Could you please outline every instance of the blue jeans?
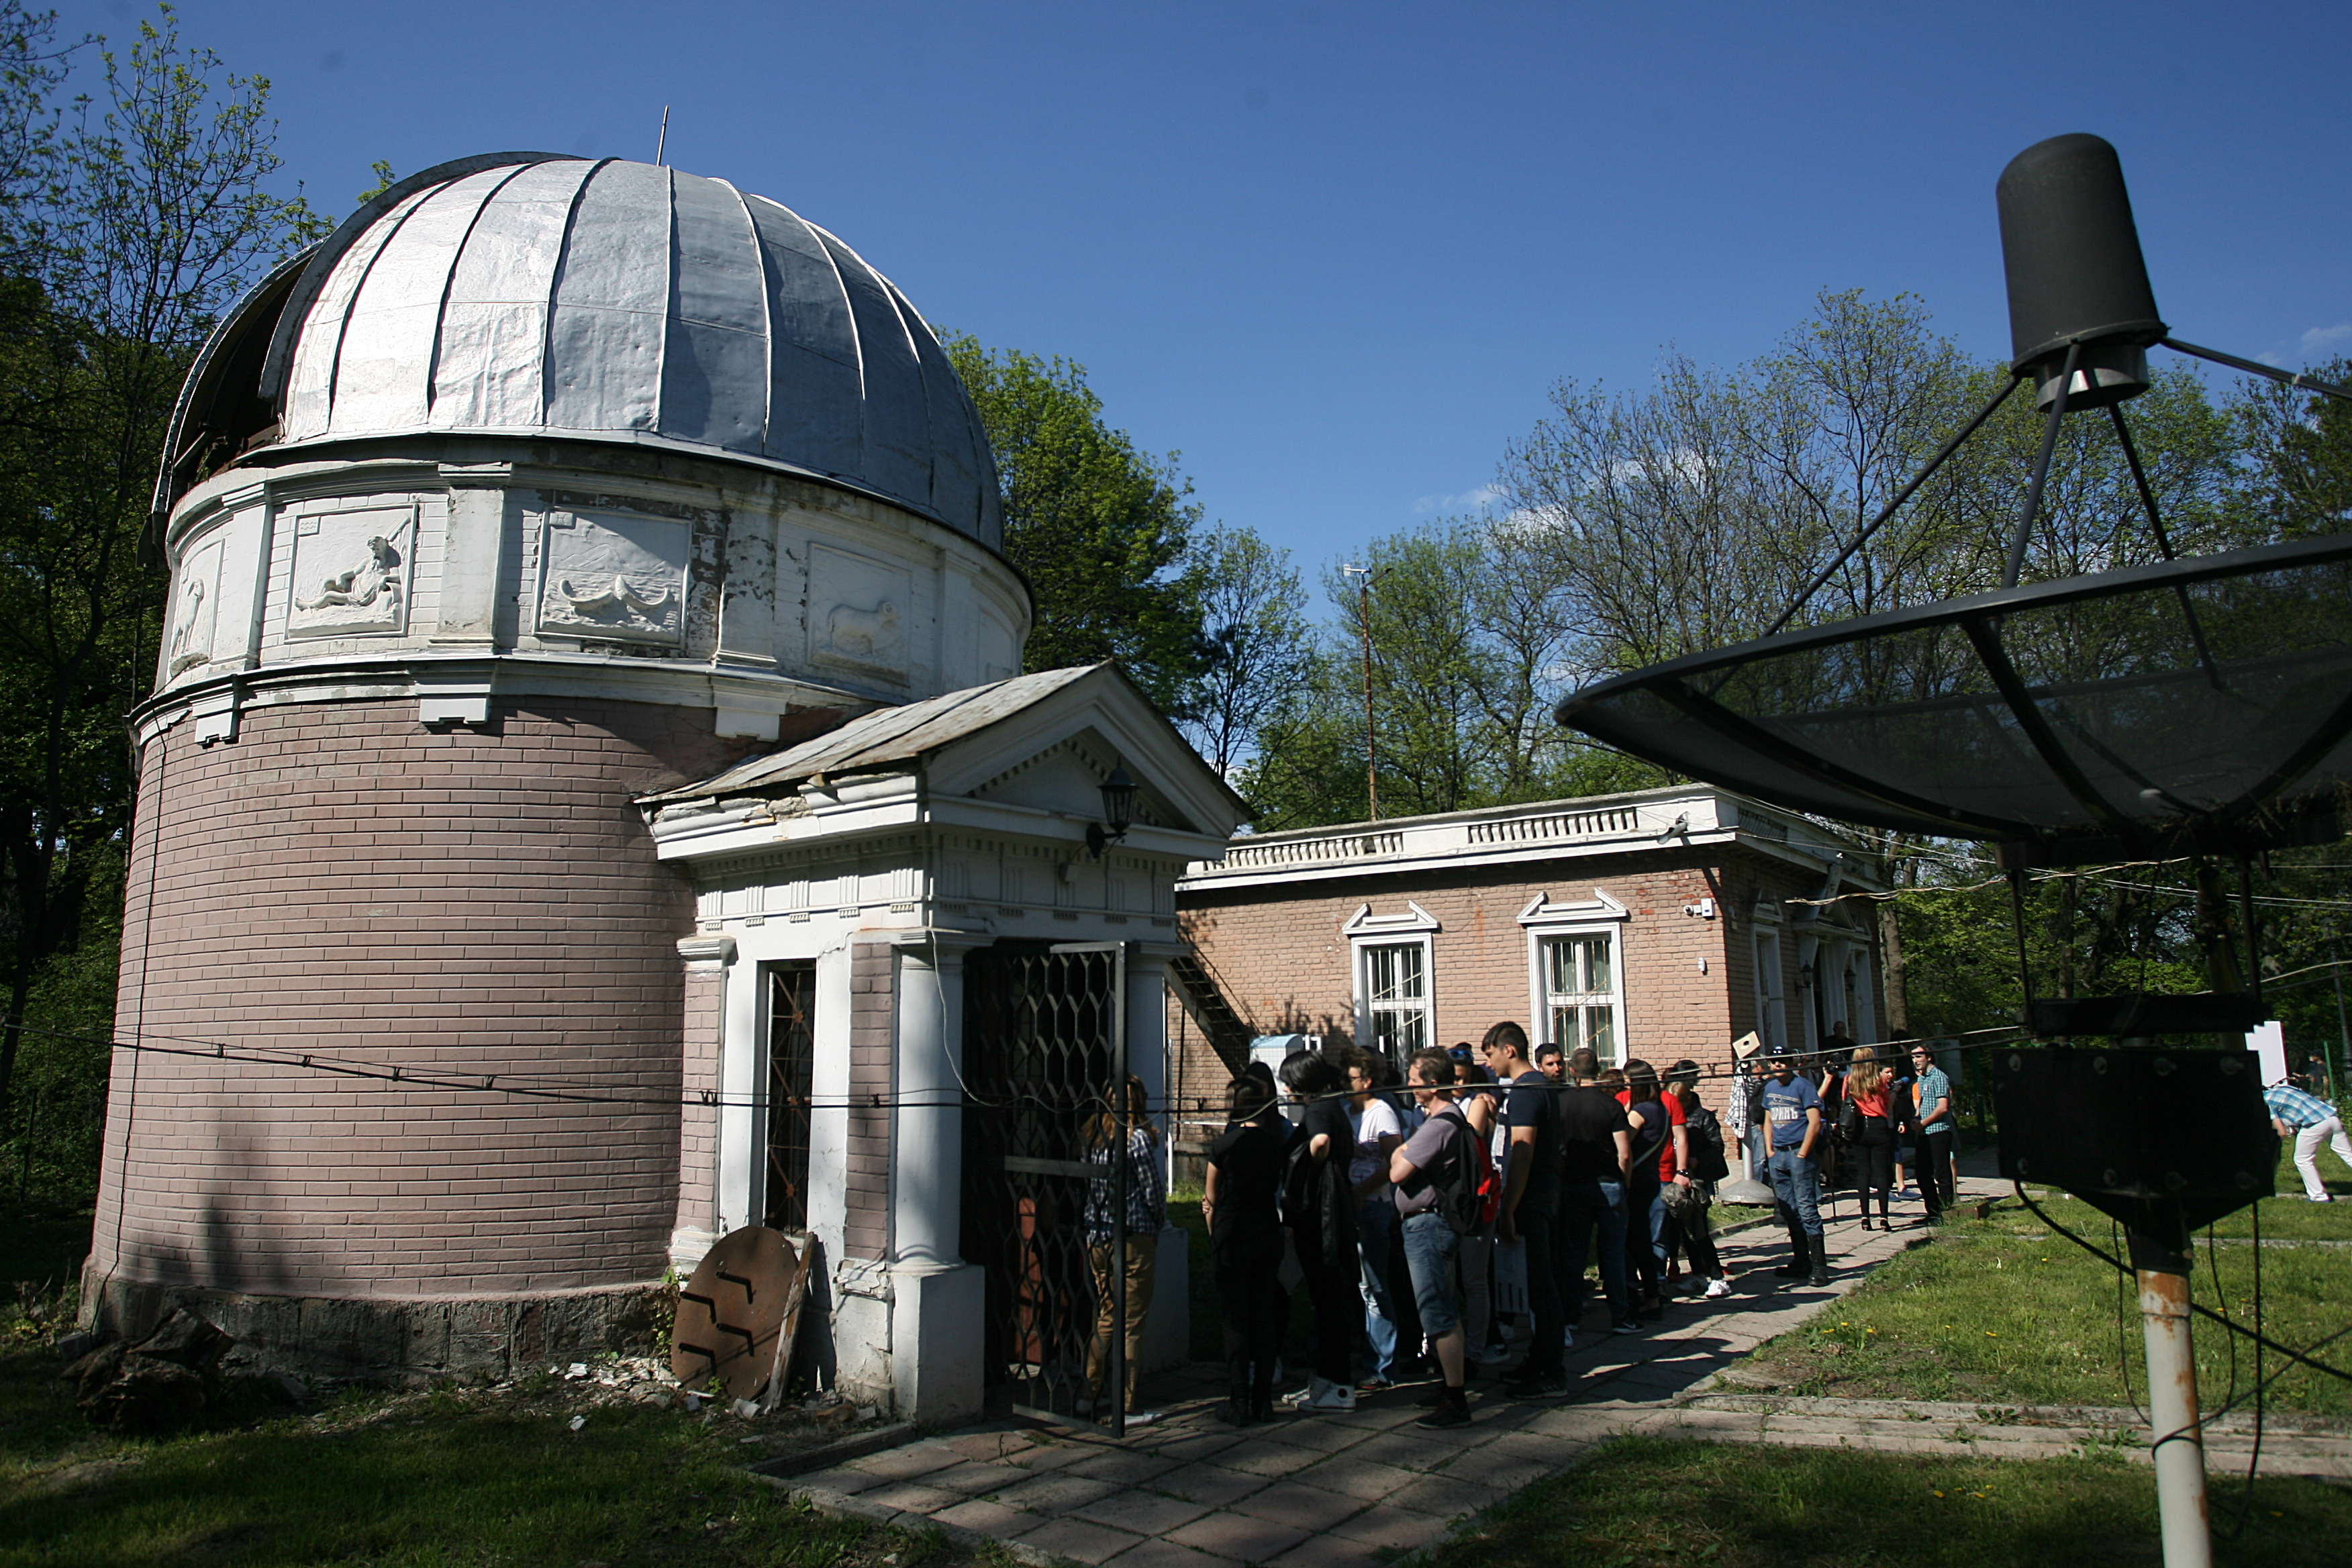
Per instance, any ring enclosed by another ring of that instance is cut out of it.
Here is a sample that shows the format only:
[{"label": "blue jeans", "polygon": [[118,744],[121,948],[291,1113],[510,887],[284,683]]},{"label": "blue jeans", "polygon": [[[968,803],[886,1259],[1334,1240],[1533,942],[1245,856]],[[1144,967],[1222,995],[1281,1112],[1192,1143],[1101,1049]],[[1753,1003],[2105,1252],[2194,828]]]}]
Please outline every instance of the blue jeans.
[{"label": "blue jeans", "polygon": [[1567,1323],[1571,1327],[1580,1324],[1587,1303],[1585,1270],[1596,1232],[1599,1238],[1599,1261],[1612,1322],[1622,1321],[1631,1310],[1626,1269],[1626,1221],[1622,1184],[1612,1181],[1570,1180],[1562,1184],[1559,1211],[1562,1240],[1559,1261]]},{"label": "blue jeans", "polygon": [[1360,1265],[1360,1290],[1364,1306],[1365,1328],[1372,1360],[1370,1376],[1385,1381],[1393,1380],[1398,1335],[1388,1282],[1399,1218],[1392,1201],[1385,1194],[1360,1207],[1358,1214]]},{"label": "blue jeans", "polygon": [[1454,1265],[1460,1239],[1442,1215],[1433,1211],[1404,1216],[1402,1225],[1403,1248],[1424,1333],[1433,1341],[1460,1327],[1460,1314],[1454,1293]]},{"label": "blue jeans", "polygon": [[1769,1179],[1778,1202],[1794,1215],[1805,1236],[1818,1237],[1823,1233],[1818,1207],[1819,1188],[1815,1161],[1801,1157],[1794,1149],[1774,1151],[1768,1163]]}]

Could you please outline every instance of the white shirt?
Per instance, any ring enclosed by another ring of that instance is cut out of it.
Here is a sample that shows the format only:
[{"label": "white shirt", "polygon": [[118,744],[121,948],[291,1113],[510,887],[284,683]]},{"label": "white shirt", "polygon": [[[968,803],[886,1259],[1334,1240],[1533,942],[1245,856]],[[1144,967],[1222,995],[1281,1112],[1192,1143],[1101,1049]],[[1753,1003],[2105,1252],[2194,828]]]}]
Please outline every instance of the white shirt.
[{"label": "white shirt", "polygon": [[[1403,1125],[1395,1109],[1384,1096],[1375,1093],[1360,1111],[1351,1104],[1349,1114],[1355,1139],[1355,1152],[1349,1169],[1349,1183],[1359,1186],[1380,1170],[1386,1170],[1387,1161],[1377,1150],[1377,1142],[1385,1136],[1403,1137]],[[1386,1183],[1366,1201],[1386,1201],[1388,1190]]]}]

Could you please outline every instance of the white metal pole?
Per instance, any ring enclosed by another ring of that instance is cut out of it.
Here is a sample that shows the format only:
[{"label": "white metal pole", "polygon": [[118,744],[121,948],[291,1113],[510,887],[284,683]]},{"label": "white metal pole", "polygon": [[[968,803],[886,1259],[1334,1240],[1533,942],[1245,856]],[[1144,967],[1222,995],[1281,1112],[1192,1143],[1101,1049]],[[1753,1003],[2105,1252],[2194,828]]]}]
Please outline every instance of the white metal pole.
[{"label": "white metal pole", "polygon": [[2189,1259],[2174,1248],[2135,1232],[2131,1247],[2143,1321],[2153,1454],[2158,1498],[2160,1531],[2165,1568],[2210,1568],[2212,1562],[2205,1467],[2190,1330]]}]

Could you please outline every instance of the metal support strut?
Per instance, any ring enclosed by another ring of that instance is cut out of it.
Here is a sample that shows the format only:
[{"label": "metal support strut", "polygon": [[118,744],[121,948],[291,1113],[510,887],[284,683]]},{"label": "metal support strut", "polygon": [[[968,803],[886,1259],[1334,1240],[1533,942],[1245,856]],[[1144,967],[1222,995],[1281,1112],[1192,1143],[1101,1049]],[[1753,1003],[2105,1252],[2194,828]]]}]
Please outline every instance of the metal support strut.
[{"label": "metal support strut", "polygon": [[2165,1568],[2210,1568],[2212,1563],[2205,1465],[2190,1329],[2189,1260],[2177,1247],[2135,1230],[2129,1240],[2143,1322],[2153,1458],[2158,1495],[2160,1533]]}]

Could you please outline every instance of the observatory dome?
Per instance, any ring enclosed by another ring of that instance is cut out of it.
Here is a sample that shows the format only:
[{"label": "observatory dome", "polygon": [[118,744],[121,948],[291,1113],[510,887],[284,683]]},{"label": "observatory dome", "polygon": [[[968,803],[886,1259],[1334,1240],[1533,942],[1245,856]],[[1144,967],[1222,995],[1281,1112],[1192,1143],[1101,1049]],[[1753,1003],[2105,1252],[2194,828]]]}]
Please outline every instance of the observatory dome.
[{"label": "observatory dome", "polygon": [[995,547],[1002,542],[992,460],[975,411],[934,334],[902,293],[840,240],[773,201],[740,193],[727,182],[628,161],[507,154],[444,165],[404,182],[344,225],[290,283],[261,374],[261,394],[276,400],[280,446],[429,432],[564,437],[707,451],[828,480],[885,500]]}]

